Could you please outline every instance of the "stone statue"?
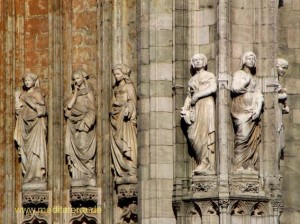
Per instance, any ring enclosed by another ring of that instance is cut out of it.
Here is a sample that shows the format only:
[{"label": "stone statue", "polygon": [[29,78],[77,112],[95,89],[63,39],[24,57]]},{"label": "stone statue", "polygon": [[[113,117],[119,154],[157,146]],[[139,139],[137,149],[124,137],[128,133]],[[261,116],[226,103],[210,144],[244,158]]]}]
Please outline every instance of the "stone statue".
[{"label": "stone statue", "polygon": [[64,110],[67,121],[65,139],[65,151],[72,180],[71,186],[83,186],[87,185],[92,186],[96,186],[95,175],[96,137],[95,128],[96,114],[94,93],[92,89],[88,84],[87,80],[89,75],[83,70],[78,69],[78,70],[73,71],[72,78],[73,83],[72,86],[73,90],[72,94],[66,102]]},{"label": "stone statue", "polygon": [[181,115],[184,119],[185,123],[188,125],[187,132],[188,139],[192,148],[197,165],[196,169],[192,172],[196,175],[203,174],[201,175],[215,174],[215,101],[214,96],[216,92],[217,88],[216,78],[214,74],[206,71],[207,65],[207,59],[205,55],[201,54],[195,54],[191,60],[191,69],[190,69],[192,77],[189,81],[188,88],[188,95],[182,108]]},{"label": "stone statue", "polygon": [[21,160],[22,172],[24,177],[23,181],[24,183],[23,187],[27,184],[32,184],[31,188],[37,189],[46,188],[47,168],[47,152],[46,141],[47,131],[46,106],[44,96],[40,89],[38,75],[31,73],[26,73],[23,77],[23,91],[16,91],[15,100],[16,98],[15,107],[17,116],[16,125],[14,133],[14,140],[16,141],[18,148],[19,156]]},{"label": "stone statue", "polygon": [[252,52],[247,52],[242,56],[239,70],[233,74],[232,89],[232,104],[231,113],[235,132],[234,153],[234,170],[238,171],[242,171],[246,170],[250,172],[258,170],[259,153],[258,146],[261,140],[261,134],[260,117],[264,100],[262,92],[257,82],[257,79],[255,75],[256,71],[256,55]]},{"label": "stone statue", "polygon": [[[283,158],[283,152],[285,147],[285,143],[283,123],[283,119],[282,114],[286,114],[289,113],[289,108],[287,104],[287,90],[284,88],[278,83],[276,86],[275,90],[278,94],[278,100],[280,105],[282,105],[278,111],[278,129],[280,145],[280,150],[278,154],[278,158]],[[278,58],[276,61],[277,72],[278,78],[284,76],[288,68],[288,63],[289,62],[284,59]]]},{"label": "stone statue", "polygon": [[113,95],[110,115],[111,129],[111,143],[112,167],[116,184],[137,183],[137,141],[136,134],[137,136],[136,117],[136,104],[137,98],[135,89],[130,77],[130,68],[124,64],[119,64],[114,66],[112,70],[115,82],[113,86]]}]

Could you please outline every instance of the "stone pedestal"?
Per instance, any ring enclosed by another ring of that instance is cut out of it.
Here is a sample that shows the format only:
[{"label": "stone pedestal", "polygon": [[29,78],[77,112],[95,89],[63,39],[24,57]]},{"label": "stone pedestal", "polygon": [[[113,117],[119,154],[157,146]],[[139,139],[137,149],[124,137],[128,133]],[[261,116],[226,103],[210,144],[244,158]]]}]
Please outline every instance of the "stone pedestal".
[{"label": "stone pedestal", "polygon": [[20,223],[28,224],[33,223],[43,223],[41,224],[51,223],[52,207],[52,202],[51,197],[52,195],[50,191],[24,191],[21,195],[21,201],[22,207],[16,208],[16,212],[17,212],[19,217]]},{"label": "stone pedestal", "polygon": [[255,196],[259,195],[263,196],[264,195],[261,188],[260,187],[259,181],[258,172],[254,172],[250,173],[237,173],[232,176],[231,181],[231,191],[233,195],[238,196],[250,195]]},{"label": "stone pedestal", "polygon": [[99,199],[98,189],[94,187],[80,187],[76,188],[72,188],[70,191],[70,198],[71,210],[69,218],[71,224],[72,223],[95,223],[95,224],[100,222],[99,218],[101,214],[101,207],[98,205]]}]

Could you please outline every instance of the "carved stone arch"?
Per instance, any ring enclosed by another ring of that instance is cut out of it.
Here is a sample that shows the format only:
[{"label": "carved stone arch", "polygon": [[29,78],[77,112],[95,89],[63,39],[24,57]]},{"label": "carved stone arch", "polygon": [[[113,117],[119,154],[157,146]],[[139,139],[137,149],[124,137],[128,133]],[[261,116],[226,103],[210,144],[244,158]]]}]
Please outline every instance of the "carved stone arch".
[{"label": "carved stone arch", "polygon": [[187,207],[186,212],[185,218],[186,216],[185,224],[202,224],[202,213],[200,207],[195,203],[191,202]]},{"label": "carved stone arch", "polygon": [[21,223],[24,224],[48,224],[48,222],[44,219],[39,218],[34,215],[31,217],[31,218],[26,220]]},{"label": "carved stone arch", "polygon": [[259,202],[257,203],[255,203],[252,207],[250,211],[250,215],[253,216],[268,216],[269,214],[267,207],[265,204],[266,203]]},{"label": "carved stone arch", "polygon": [[249,213],[247,205],[243,202],[241,201],[237,201],[233,203],[230,210],[232,216],[233,215],[245,215]]},{"label": "carved stone arch", "polygon": [[85,214],[80,214],[82,215],[79,215],[71,219],[70,224],[98,224],[97,219],[93,217],[90,217]]},{"label": "carved stone arch", "polygon": [[219,208],[218,206],[215,202],[211,201],[203,201],[205,202],[200,202],[196,203],[201,209],[203,215],[211,215],[216,214],[214,215],[219,215]]}]

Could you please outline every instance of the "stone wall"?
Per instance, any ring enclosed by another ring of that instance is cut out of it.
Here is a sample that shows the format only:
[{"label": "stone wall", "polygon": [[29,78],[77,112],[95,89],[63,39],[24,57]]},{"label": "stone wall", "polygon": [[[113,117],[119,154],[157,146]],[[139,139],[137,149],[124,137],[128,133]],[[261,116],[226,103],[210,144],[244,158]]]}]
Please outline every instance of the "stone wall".
[{"label": "stone wall", "polygon": [[[187,91],[187,86],[190,75],[189,69],[191,56],[196,53],[204,53],[208,58],[208,71],[215,74],[219,82],[219,91],[216,98],[217,116],[218,157],[222,163],[219,168],[221,183],[218,196],[228,196],[228,177],[233,149],[233,130],[229,111],[230,103],[230,76],[238,68],[240,57],[245,51],[253,50],[258,56],[258,76],[264,80],[272,78],[275,57],[281,57],[289,61],[289,71],[282,81],[289,94],[288,103],[291,113],[284,116],[286,144],[285,157],[281,164],[283,180],[283,198],[285,210],[281,217],[281,223],[292,223],[300,218],[299,190],[300,186],[298,169],[300,141],[300,0],[271,1],[223,0],[94,0],[21,0],[14,1],[2,0],[0,6],[0,78],[0,165],[0,204],[0,219],[4,223],[17,223],[21,216],[15,213],[15,208],[21,206],[21,187],[22,179],[18,155],[13,138],[13,132],[15,125],[14,96],[15,90],[21,88],[23,74],[30,71],[39,74],[48,107],[48,191],[51,198],[49,206],[59,205],[70,208],[70,177],[64,154],[64,128],[63,101],[71,92],[71,75],[73,69],[84,68],[90,76],[89,82],[95,90],[97,105],[97,178],[98,204],[103,212],[97,217],[104,223],[117,223],[121,212],[115,193],[111,168],[109,125],[110,102],[112,97],[112,84],[111,68],[114,64],[123,62],[132,68],[131,76],[138,93],[139,211],[139,223],[161,223],[174,224],[176,221],[172,206],[173,181],[181,186],[182,181],[187,181],[195,164],[188,151],[185,137],[182,132],[180,113]],[[275,135],[274,110],[277,106],[275,93],[268,91],[266,95],[266,108],[263,119],[264,124],[263,145],[268,155],[272,156],[272,149],[278,147]],[[52,214],[51,222],[56,224],[67,223],[71,216],[61,214]],[[277,169],[273,156],[261,161],[270,172]],[[221,218],[226,219],[226,209]]]},{"label": "stone wall", "polygon": [[298,199],[300,194],[300,184],[299,177],[300,179],[299,166],[300,158],[299,154],[300,146],[300,103],[300,53],[300,2],[296,0],[291,0],[287,1],[282,1],[283,3],[279,9],[278,47],[278,56],[289,61],[289,69],[283,80],[284,85],[288,91],[288,104],[290,108],[290,113],[284,116],[286,146],[284,155],[284,159],[282,162],[281,167],[283,174],[283,200],[285,208],[281,218],[281,223],[287,224],[291,223],[295,223],[295,220],[299,220],[300,216],[299,210],[300,208],[300,204]]}]

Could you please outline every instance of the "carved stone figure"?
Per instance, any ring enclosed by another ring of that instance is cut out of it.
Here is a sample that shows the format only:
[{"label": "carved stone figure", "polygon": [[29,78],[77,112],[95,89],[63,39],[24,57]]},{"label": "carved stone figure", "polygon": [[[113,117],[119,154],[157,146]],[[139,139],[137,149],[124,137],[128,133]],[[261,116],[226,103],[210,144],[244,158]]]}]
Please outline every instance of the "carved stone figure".
[{"label": "carved stone figure", "polygon": [[237,171],[241,171],[246,170],[251,172],[258,170],[259,153],[258,146],[261,140],[261,134],[260,117],[264,100],[263,95],[259,86],[258,81],[255,75],[256,73],[256,55],[252,52],[247,52],[242,56],[239,70],[234,73],[232,84],[232,104],[231,113],[233,121],[235,133],[234,152],[234,169]]},{"label": "carved stone figure", "polygon": [[16,125],[14,133],[14,139],[17,143],[19,155],[21,162],[22,172],[24,177],[23,181],[25,186],[28,182],[32,184],[31,188],[35,188],[39,189],[42,185],[38,183],[44,183],[42,188],[46,188],[47,168],[47,158],[46,137],[47,133],[46,106],[44,96],[40,89],[38,75],[31,73],[26,73],[23,77],[23,91],[16,91],[16,100],[15,107],[17,116]]},{"label": "carved stone figure", "polygon": [[197,165],[196,169],[192,172],[196,175],[202,174],[204,175],[211,174],[215,174],[215,101],[214,96],[217,89],[217,85],[215,75],[206,71],[207,65],[207,59],[205,55],[201,54],[195,54],[191,60],[191,69],[190,69],[192,77],[189,81],[188,88],[188,95],[182,108],[181,115],[184,119],[185,123],[188,125],[187,132],[188,139],[191,145]]},{"label": "carved stone figure", "polygon": [[73,72],[72,77],[73,84],[72,85],[73,90],[72,94],[66,102],[65,105],[65,116],[67,120],[65,140],[65,152],[67,157],[67,161],[72,179],[71,186],[84,186],[86,185],[95,186],[95,167],[96,145],[95,123],[96,119],[95,102],[94,92],[87,83],[88,75],[84,70],[77,69]]},{"label": "carved stone figure", "polygon": [[[280,105],[282,105],[278,111],[278,129],[280,145],[280,150],[278,154],[278,158],[283,158],[283,151],[285,147],[284,129],[283,126],[283,119],[282,114],[286,114],[289,113],[289,108],[287,104],[287,90],[284,88],[278,83],[275,89],[275,90],[278,94],[278,100]],[[288,63],[285,59],[279,58],[276,61],[277,67],[277,71],[278,79],[284,76],[288,68]]]},{"label": "carved stone figure", "polygon": [[111,129],[111,143],[112,167],[116,184],[137,183],[137,141],[136,134],[137,136],[136,117],[136,104],[137,98],[135,89],[133,83],[131,82],[130,75],[131,70],[126,64],[119,64],[114,66],[112,70],[115,82],[113,86],[113,95],[110,115]]}]

